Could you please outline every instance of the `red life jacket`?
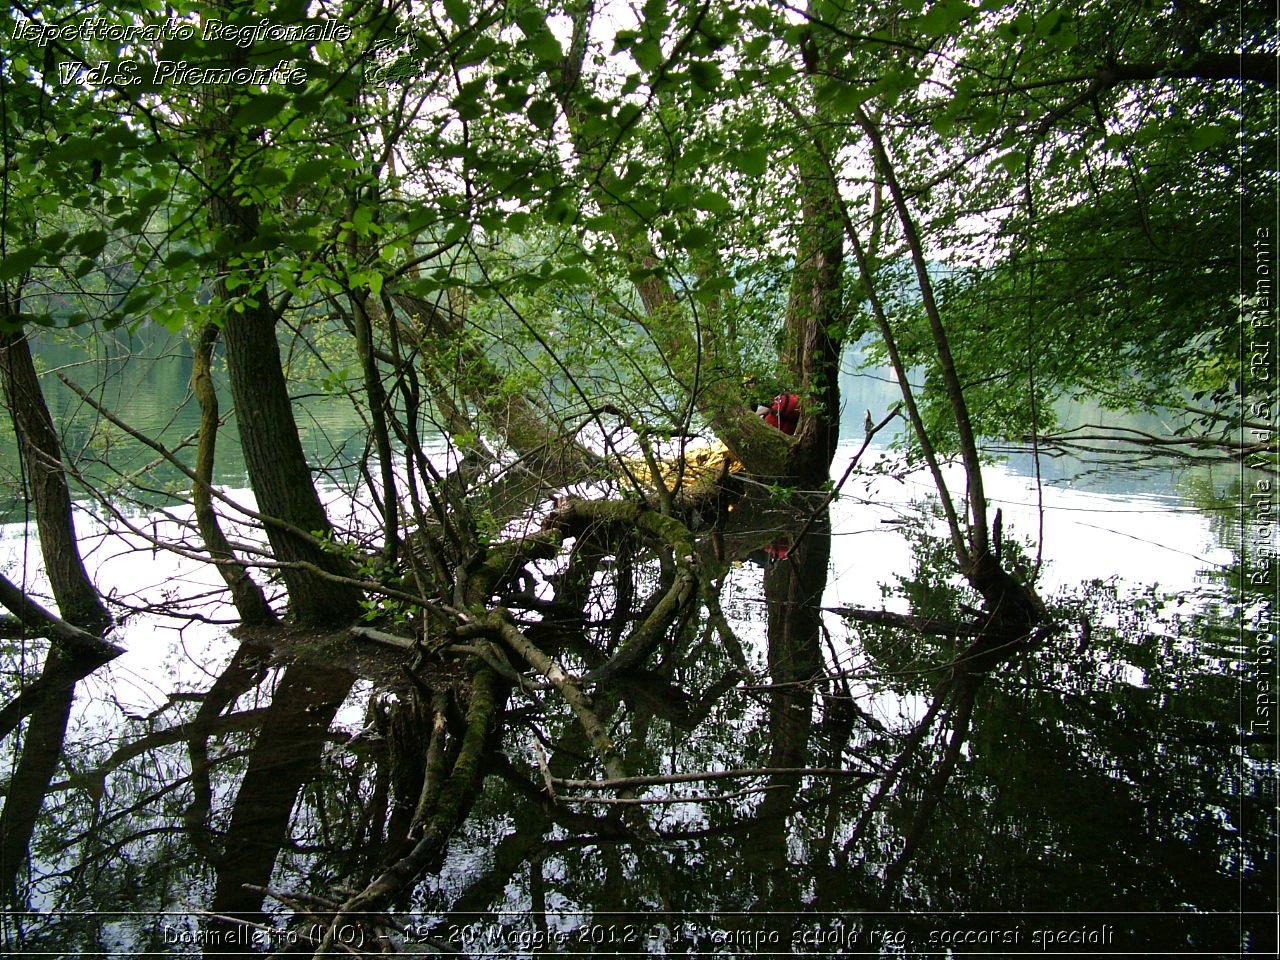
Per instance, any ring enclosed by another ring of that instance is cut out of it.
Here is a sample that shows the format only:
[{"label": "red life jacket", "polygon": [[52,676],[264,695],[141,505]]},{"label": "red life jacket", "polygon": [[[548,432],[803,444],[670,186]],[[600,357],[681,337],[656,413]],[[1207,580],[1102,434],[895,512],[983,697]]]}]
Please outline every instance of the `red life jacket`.
[{"label": "red life jacket", "polygon": [[800,398],[796,393],[778,395],[774,398],[764,418],[766,423],[778,428],[788,435],[794,435],[798,423],[799,415]]}]

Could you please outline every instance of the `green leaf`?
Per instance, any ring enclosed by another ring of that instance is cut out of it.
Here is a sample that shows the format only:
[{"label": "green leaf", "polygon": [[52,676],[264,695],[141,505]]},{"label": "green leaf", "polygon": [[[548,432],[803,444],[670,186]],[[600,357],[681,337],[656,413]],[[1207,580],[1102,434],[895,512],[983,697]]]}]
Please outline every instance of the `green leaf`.
[{"label": "green leaf", "polygon": [[464,218],[459,218],[452,221],[439,240],[440,246],[449,246],[455,243],[467,235],[470,230],[470,222]]},{"label": "green leaf", "polygon": [[590,282],[592,278],[590,273],[584,268],[580,266],[570,266],[557,271],[553,276],[555,280],[570,284],[586,284]]},{"label": "green leaf", "polygon": [[950,137],[955,127],[955,119],[950,111],[939,111],[930,122],[931,129],[940,137],[945,138]]},{"label": "green leaf", "polygon": [[681,239],[681,244],[687,250],[694,250],[712,246],[715,238],[710,230],[700,225],[696,225],[686,230]]},{"label": "green leaf", "polygon": [[291,185],[295,187],[313,185],[327,175],[334,166],[332,159],[312,159],[302,163],[294,170],[291,180]]},{"label": "green leaf", "polygon": [[72,163],[85,158],[101,154],[100,144],[90,137],[73,136],[57,146],[49,155],[49,159],[64,163]]},{"label": "green leaf", "polygon": [[971,13],[968,3],[963,0],[937,0],[917,22],[920,29],[926,33],[933,35],[940,35],[953,32]]},{"label": "green leaf", "polygon": [[727,275],[721,274],[709,278],[698,284],[697,291],[708,297],[733,290],[735,286],[733,278]]},{"label": "green leaf", "polygon": [[692,204],[695,208],[714,214],[722,214],[728,212],[731,208],[729,201],[718,193],[710,191],[698,195],[693,199]]},{"label": "green leaf", "polygon": [[262,124],[278,115],[291,99],[288,95],[276,93],[263,93],[255,96],[242,106],[233,116],[230,122],[233,129]]},{"label": "green leaf", "polygon": [[1045,13],[1035,25],[1035,34],[1042,38],[1046,38],[1058,32],[1061,28],[1067,14],[1063,10],[1051,9]]},{"label": "green leaf", "polygon": [[719,86],[722,80],[722,74],[719,66],[715,62],[701,61],[695,61],[689,64],[689,72],[695,85],[706,91],[713,91]]},{"label": "green leaf", "polygon": [[364,205],[356,208],[352,216],[352,224],[358,235],[363,236],[368,236],[373,222],[374,210],[372,206]]},{"label": "green leaf", "polygon": [[453,23],[460,27],[470,24],[470,9],[467,0],[444,0],[444,7],[446,14]]},{"label": "green leaf", "polygon": [[560,61],[564,56],[562,47],[559,42],[549,30],[545,30],[529,38],[529,45],[532,52],[540,59],[546,61]]},{"label": "green leaf", "polygon": [[483,63],[490,60],[498,46],[497,40],[487,34],[483,34],[474,38],[471,44],[460,52],[457,67],[462,68]]},{"label": "green leaf", "polygon": [[756,177],[764,175],[768,167],[768,152],[766,147],[756,147],[740,150],[729,157],[730,161],[737,170],[749,176]]},{"label": "green leaf", "polygon": [[673,209],[687,207],[692,203],[694,192],[694,187],[687,183],[675,183],[669,187],[666,193],[666,208]]},{"label": "green leaf", "polygon": [[522,85],[515,85],[504,90],[500,98],[500,102],[506,111],[510,113],[517,113],[522,112],[530,97],[529,91]]},{"label": "green leaf", "polygon": [[1194,152],[1202,152],[1218,144],[1232,134],[1232,128],[1224,125],[1195,126],[1189,133],[1187,140],[1190,149]]},{"label": "green leaf", "polygon": [[68,238],[68,233],[64,230],[58,230],[45,237],[41,243],[42,248],[48,256],[51,261],[57,257],[61,252],[62,247]]},{"label": "green leaf", "polygon": [[21,249],[7,256],[0,264],[0,281],[12,279],[25,273],[43,258],[42,245],[36,244]]},{"label": "green leaf", "polygon": [[13,333],[21,333],[23,328],[24,324],[33,324],[45,327],[57,327],[57,320],[49,313],[21,313],[19,314],[8,314],[0,315],[0,332]]},{"label": "green leaf", "polygon": [[616,116],[617,124],[620,129],[627,129],[634,123],[642,111],[642,107],[635,103],[628,102],[622,105],[619,109]]},{"label": "green leaf", "polygon": [[175,270],[181,267],[195,259],[195,255],[191,250],[185,249],[175,249],[168,254],[165,259],[165,264],[168,269]]},{"label": "green leaf", "polygon": [[128,296],[123,304],[117,312],[123,317],[127,317],[142,312],[144,308],[148,306],[153,298],[149,291],[135,291]]},{"label": "green leaf", "polygon": [[664,57],[660,44],[656,40],[647,39],[632,47],[630,52],[636,63],[644,70],[648,72],[654,71],[662,64]]},{"label": "green leaf", "polygon": [[983,107],[974,111],[970,129],[971,134],[981,136],[993,131],[1000,121],[1000,114],[996,109],[989,107]]},{"label": "green leaf", "polygon": [[577,206],[568,199],[563,199],[556,202],[549,207],[546,214],[547,219],[551,222],[561,224],[569,224],[576,220],[579,212]]},{"label": "green leaf", "polygon": [[549,130],[554,125],[557,111],[555,105],[548,100],[539,99],[532,102],[526,112],[531,122],[540,129]]},{"label": "green leaf", "polygon": [[[254,171],[253,178],[253,187],[261,189],[262,188],[278,186],[287,182],[288,177],[284,171],[272,166],[273,167],[264,167]],[[162,195],[167,195],[167,191],[161,191]]]},{"label": "green leaf", "polygon": [[305,20],[308,6],[308,0],[280,0],[274,5],[275,9],[271,12],[276,22],[291,23]]},{"label": "green leaf", "polygon": [[487,78],[480,77],[463,84],[453,100],[454,107],[458,110],[460,118],[466,120],[478,119],[484,112],[484,105],[487,99]]},{"label": "green leaf", "polygon": [[73,241],[74,246],[82,256],[91,257],[96,256],[106,245],[109,236],[105,231],[98,229],[91,229],[76,236]]},{"label": "green leaf", "polygon": [[[135,199],[134,204],[140,210],[149,211],[153,209],[166,199],[169,193],[167,188],[160,187],[156,187],[146,191]],[[258,181],[255,176],[255,183]]]},{"label": "green leaf", "polygon": [[526,37],[531,37],[540,31],[546,29],[544,15],[538,9],[527,9],[517,15],[516,20],[517,24]]},{"label": "green leaf", "polygon": [[877,90],[874,86],[862,85],[843,82],[832,83],[825,92],[825,102],[829,111],[835,115],[845,115],[853,112],[855,108],[872,98]]},{"label": "green leaf", "polygon": [[151,319],[157,321],[171,333],[176,334],[180,333],[185,325],[187,316],[186,311],[173,308],[167,305],[154,307],[151,312]]}]

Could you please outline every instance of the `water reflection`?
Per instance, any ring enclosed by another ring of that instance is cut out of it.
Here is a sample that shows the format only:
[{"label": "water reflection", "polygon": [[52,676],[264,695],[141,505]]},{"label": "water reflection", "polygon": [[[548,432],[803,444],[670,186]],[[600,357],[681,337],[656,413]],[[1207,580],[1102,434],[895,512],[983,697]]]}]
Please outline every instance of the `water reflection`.
[{"label": "water reflection", "polygon": [[[964,663],[965,637],[831,615],[832,521],[808,504],[747,497],[698,546],[707,603],[685,611],[640,666],[614,672],[588,689],[590,706],[635,785],[597,790],[611,776],[578,716],[530,671],[468,673],[460,660],[425,663],[327,637],[304,638],[285,652],[248,643],[170,677],[169,699],[149,715],[123,720],[107,686],[86,683],[94,708],[77,712],[74,681],[54,683],[7,742],[0,844],[5,895],[4,950],[13,953],[228,954],[330,939],[374,949],[453,948],[470,955],[644,951],[690,956],[807,952],[1023,952],[1052,946],[1075,953],[1162,950],[1233,953],[1270,935],[1266,917],[1241,915],[1241,907],[1264,910],[1276,876],[1269,819],[1275,760],[1238,722],[1239,619],[1226,591],[1219,602],[1099,580],[1062,590],[1052,601],[1062,632],[979,672]],[[573,672],[600,671],[618,626],[594,615],[591,598],[606,592],[632,618],[650,610],[674,583],[673,560],[654,548],[623,557],[604,531],[549,583],[549,614],[524,628]],[[968,601],[937,553],[921,548],[897,588],[914,612],[943,621]],[[481,725],[483,789],[473,795],[452,786],[480,689],[492,692],[493,719]],[[387,893],[370,916],[349,910],[340,928],[328,925],[339,906],[407,862],[421,871]],[[5,699],[35,679],[68,676],[56,653],[34,666],[11,650]],[[460,828],[414,860],[438,813],[456,802]],[[87,907],[137,913],[74,915]],[[587,614],[556,619],[556,607]]]},{"label": "water reflection", "polygon": [[[63,377],[89,392],[97,404],[120,415],[128,427],[157,441],[173,452],[186,453],[199,424],[199,409],[191,394],[192,349],[185,337],[146,323],[131,332],[123,328],[82,337],[71,331],[44,331],[32,341],[32,350],[43,373],[42,387],[68,457],[67,465],[79,488],[95,488],[122,501],[132,497],[150,508],[175,502],[173,496],[191,485],[186,475],[105,418],[59,378]],[[319,386],[295,398],[300,438],[312,463],[340,482],[350,479],[349,472],[333,465],[352,462],[345,454],[361,449],[368,435],[364,422],[345,396],[346,380],[312,371]],[[22,503],[21,478],[11,471],[18,461],[11,423],[0,419],[0,495],[0,523],[23,519],[13,506]],[[238,426],[233,417],[221,426],[216,483],[240,487],[246,485],[247,473],[239,447]],[[335,363],[343,361],[342,345],[347,338],[334,336],[335,325],[317,324],[316,334],[336,343]],[[232,408],[219,358],[213,376],[225,411]],[[288,361],[300,372],[316,361],[301,350]]]},{"label": "water reflection", "polygon": [[[50,649],[41,674],[32,686],[38,689],[35,698],[29,697],[21,710],[27,717],[24,741],[14,769],[8,781],[3,809],[0,813],[0,898],[6,905],[17,901],[18,877],[30,858],[31,843],[45,795],[56,771],[75,693],[75,684],[97,664],[83,668]],[[10,706],[16,706],[19,701],[16,697]]]}]

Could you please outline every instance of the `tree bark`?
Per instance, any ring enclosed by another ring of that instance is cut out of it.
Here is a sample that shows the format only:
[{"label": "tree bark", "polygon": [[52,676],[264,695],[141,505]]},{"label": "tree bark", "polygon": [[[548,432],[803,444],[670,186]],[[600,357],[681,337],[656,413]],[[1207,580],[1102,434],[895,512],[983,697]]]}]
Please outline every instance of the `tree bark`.
[{"label": "tree bark", "polygon": [[[124,652],[121,648],[54,615],[32,600],[19,586],[0,573],[0,604],[12,611],[22,631],[30,634],[48,637],[61,647],[64,653],[69,657],[88,660],[94,659],[104,662]],[[0,737],[5,732],[0,724]]]},{"label": "tree bark", "polygon": [[[294,419],[276,337],[274,312],[264,304],[253,304],[240,313],[229,311],[223,328],[227,360],[242,445],[251,484],[261,512],[321,538],[333,534],[333,528],[318,497]],[[300,537],[289,530],[268,524],[266,532],[276,559],[286,564],[282,571],[293,613],[299,621],[326,624],[353,620],[358,613],[358,593],[350,586],[333,582],[323,572],[348,577],[354,574],[346,560],[320,546],[314,539]]]},{"label": "tree bark", "polygon": [[794,379],[794,389],[802,398],[801,415],[789,457],[789,474],[804,484],[816,486],[827,480],[839,437],[839,363],[843,340],[842,299],[840,289],[844,257],[844,240],[838,213],[840,201],[835,185],[821,157],[815,152],[824,148],[818,142],[811,147],[802,147],[797,160],[802,216],[785,325],[786,337],[783,366]]},{"label": "tree bark", "polygon": [[29,496],[33,504],[42,553],[53,594],[63,619],[91,633],[100,633],[111,625],[112,619],[86,572],[78,547],[69,488],[62,463],[61,446],[39,384],[28,340],[24,332],[0,333],[0,380],[16,433]]},{"label": "tree bark", "polygon": [[[210,323],[201,331],[193,353],[191,384],[201,412],[195,471],[197,479],[193,485],[192,500],[198,526],[210,556],[216,559],[233,561],[235,557],[230,544],[223,533],[212,504],[211,494],[219,417],[218,401],[210,371],[213,349],[217,336],[217,328]],[[274,622],[275,616],[259,585],[251,579],[246,569],[240,564],[218,563],[216,567],[227,584],[240,619],[244,624],[262,624]]]},{"label": "tree bark", "polygon": [[374,351],[372,326],[364,292],[350,290],[349,295],[354,323],[357,349],[361,362],[369,412],[379,464],[382,487],[380,506],[383,517],[383,562],[388,569],[395,565],[399,550],[399,500],[394,471],[393,454],[387,420],[388,403]]},{"label": "tree bark", "polygon": [[[251,484],[261,513],[312,534],[309,539],[268,522],[266,532],[276,559],[285,565],[282,570],[293,614],[299,621],[320,624],[351,621],[358,615],[359,591],[324,575],[352,576],[351,564],[316,541],[333,534],[333,528],[318,497],[294,419],[276,333],[278,312],[269,301],[265,257],[256,253],[239,255],[236,270],[244,295],[235,294],[226,283],[232,267],[229,257],[221,264],[214,294],[223,305],[223,340],[241,443]],[[243,160],[259,146],[252,133],[229,129],[230,93],[210,87],[204,95],[208,143],[205,166],[209,188],[209,222],[215,234],[226,238],[228,249],[238,251],[261,248],[259,207],[236,194],[240,177],[252,175]],[[243,51],[236,47],[232,59],[244,59]]]},{"label": "tree bark", "polygon": [[1272,87],[1280,86],[1280,58],[1273,54],[1240,52],[1232,54],[1206,54],[1184,63],[1120,63],[1107,65],[1098,72],[1097,81],[1108,87],[1127,82],[1161,79],[1186,79],[1198,81],[1246,81]]}]

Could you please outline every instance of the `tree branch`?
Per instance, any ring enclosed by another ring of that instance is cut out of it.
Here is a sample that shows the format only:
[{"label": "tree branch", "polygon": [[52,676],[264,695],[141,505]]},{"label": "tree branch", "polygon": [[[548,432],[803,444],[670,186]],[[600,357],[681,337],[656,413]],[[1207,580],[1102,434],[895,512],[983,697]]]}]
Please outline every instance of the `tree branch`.
[{"label": "tree branch", "polygon": [[38,635],[47,636],[59,644],[69,656],[83,658],[100,658],[105,662],[122,654],[124,649],[78,627],[62,619],[31,599],[22,589],[0,573],[0,603],[8,609],[25,625]]}]

